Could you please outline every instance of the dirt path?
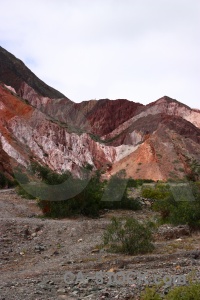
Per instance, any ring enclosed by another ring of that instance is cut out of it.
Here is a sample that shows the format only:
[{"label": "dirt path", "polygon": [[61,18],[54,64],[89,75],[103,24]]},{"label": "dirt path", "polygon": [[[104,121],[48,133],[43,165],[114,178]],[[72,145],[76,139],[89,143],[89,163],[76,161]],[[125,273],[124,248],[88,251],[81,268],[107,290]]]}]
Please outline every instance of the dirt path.
[{"label": "dirt path", "polygon": [[[154,252],[150,255],[134,256],[107,253],[105,249],[99,250],[97,246],[102,242],[101,237],[112,215],[130,215],[139,219],[144,218],[153,213],[146,210],[137,212],[111,211],[98,219],[91,219],[80,217],[76,219],[48,220],[41,217],[41,213],[34,200],[21,199],[13,190],[0,191],[0,265],[1,269],[0,286],[0,300],[16,300],[79,299],[133,299],[138,299],[137,295],[147,286],[147,282],[154,281],[156,274],[161,280],[167,275],[173,276],[180,274],[185,275],[196,271],[196,276],[199,277],[200,267],[200,235],[196,233],[189,236],[184,236],[178,239],[168,240],[162,240],[159,236],[155,243],[156,247]],[[115,272],[121,271],[126,272],[130,271],[134,272],[135,280],[130,283],[126,281],[122,283],[109,281],[107,277],[109,270]],[[96,271],[104,271],[103,282],[97,283],[96,278]],[[75,279],[71,282],[63,276],[69,271],[73,272]],[[80,270],[83,274],[83,278],[77,280],[77,275]],[[93,276],[94,280],[85,278]]]}]

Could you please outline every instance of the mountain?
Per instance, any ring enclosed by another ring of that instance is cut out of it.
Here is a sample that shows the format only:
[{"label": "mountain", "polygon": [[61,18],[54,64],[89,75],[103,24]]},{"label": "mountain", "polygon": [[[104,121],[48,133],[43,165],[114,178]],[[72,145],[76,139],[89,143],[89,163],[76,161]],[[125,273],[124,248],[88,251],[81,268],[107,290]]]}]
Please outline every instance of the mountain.
[{"label": "mountain", "polygon": [[96,169],[104,169],[106,178],[124,168],[128,176],[135,178],[144,178],[156,180],[165,180],[169,178],[182,178],[186,175],[191,173],[193,162],[200,163],[200,110],[192,109],[174,99],[165,96],[147,105],[122,99],[112,100],[107,99],[84,101],[80,103],[75,103],[59,92],[49,86],[42,81],[27,68],[24,63],[0,46],[0,170],[7,175],[11,175],[14,167],[18,164],[27,168],[31,161],[36,161],[58,172],[69,170],[76,175],[80,175],[80,168],[89,164]]},{"label": "mountain", "polygon": [[59,92],[46,84],[38,78],[28,69],[22,61],[18,59],[13,55],[0,46],[0,81],[4,82],[4,84],[8,85],[13,87],[18,94],[22,97],[26,97],[26,91],[27,87],[33,89],[37,93],[45,97],[54,98],[60,98],[65,96]]}]

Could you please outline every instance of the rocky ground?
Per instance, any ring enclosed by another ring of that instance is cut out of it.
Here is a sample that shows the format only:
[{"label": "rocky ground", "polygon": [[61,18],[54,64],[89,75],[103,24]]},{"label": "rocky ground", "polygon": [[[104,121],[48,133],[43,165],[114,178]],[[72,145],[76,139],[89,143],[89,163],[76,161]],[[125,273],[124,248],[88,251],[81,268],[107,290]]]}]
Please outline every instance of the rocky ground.
[{"label": "rocky ground", "polygon": [[62,299],[118,299],[122,300],[129,299],[140,299],[139,294],[146,286],[165,281],[160,289],[166,293],[170,285],[178,285],[178,275],[182,275],[180,284],[184,284],[184,279],[188,282],[189,276],[200,279],[200,233],[191,233],[187,227],[172,228],[165,225],[155,234],[155,249],[152,254],[135,256],[129,256],[108,253],[103,247],[101,250],[99,246],[102,242],[102,235],[110,219],[114,215],[122,216],[129,215],[139,219],[156,216],[147,208],[137,212],[117,211],[108,211],[98,219],[91,219],[83,217],[59,220],[51,220],[42,218],[41,214],[34,200],[26,200],[18,196],[14,190],[0,191],[0,264],[1,268],[0,287],[0,300],[22,300],[26,299],[33,300]]}]

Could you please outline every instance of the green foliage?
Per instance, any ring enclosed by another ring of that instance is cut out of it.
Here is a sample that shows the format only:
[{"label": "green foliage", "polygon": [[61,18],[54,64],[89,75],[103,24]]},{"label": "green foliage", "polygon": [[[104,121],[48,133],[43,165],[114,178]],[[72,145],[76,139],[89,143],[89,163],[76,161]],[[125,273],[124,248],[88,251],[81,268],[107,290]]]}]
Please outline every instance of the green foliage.
[{"label": "green foliage", "polygon": [[[35,199],[37,196],[37,192],[39,196],[40,195],[43,187],[44,190],[44,185],[40,184],[41,183],[51,185],[56,185],[60,184],[64,182],[70,177],[70,173],[68,172],[62,173],[64,174],[59,174],[54,172],[47,167],[46,167],[35,162],[31,164],[26,174],[25,170],[18,168],[15,171],[15,177],[18,183],[17,189],[16,189],[18,194],[25,198],[30,199]],[[27,183],[28,187],[24,188],[24,187]],[[37,187],[34,182],[37,181]],[[35,181],[31,182],[33,180]]]},{"label": "green foliage", "polygon": [[[91,217],[98,217],[100,209],[100,201],[102,196],[103,190],[103,184],[100,180],[100,174],[97,172],[91,179],[83,190],[79,193],[71,198],[62,201],[58,201],[38,200],[38,205],[42,210],[45,216],[49,217],[60,218],[78,215],[80,214]],[[84,183],[79,179],[74,179],[71,184],[77,186]],[[73,190],[73,186],[71,187]]]},{"label": "green foliage", "polygon": [[101,201],[100,204],[101,209],[121,209],[134,210],[134,211],[142,209],[142,205],[139,199],[137,198],[129,198],[124,196],[120,201],[105,201],[107,202]]},{"label": "green foliage", "polygon": [[177,203],[174,199],[172,195],[169,196],[163,199],[159,199],[153,203],[152,208],[155,212],[156,211],[160,212],[161,218],[161,223],[170,222],[169,217],[171,212],[176,205],[177,207]]},{"label": "green foliage", "polygon": [[128,189],[130,187],[134,187],[136,188],[141,186],[145,183],[153,183],[154,181],[150,179],[137,179],[129,178],[127,184]]},{"label": "green foliage", "polygon": [[[112,176],[109,182],[102,182],[100,178],[102,174],[98,171],[94,172],[92,166],[88,164],[82,169],[82,179],[73,178],[69,172],[62,174],[58,174],[49,169],[48,167],[39,165],[38,163],[33,163],[29,171],[29,177],[21,171],[19,171],[17,176],[21,184],[18,188],[18,193],[22,196],[30,199],[37,198],[38,205],[41,209],[46,217],[61,218],[82,214],[91,217],[98,217],[101,210],[106,208],[113,209],[129,209],[134,210],[141,209],[141,202],[137,199],[129,199],[127,195],[127,181],[124,171],[119,172],[119,174]],[[50,189],[51,185],[60,185],[60,191],[64,197],[66,196],[66,200],[58,201],[51,198],[53,189]],[[46,189],[46,184],[49,184],[49,189]],[[91,179],[87,176],[92,173]],[[28,183],[28,187],[22,185]],[[38,181],[36,185],[34,180]],[[47,193],[42,193],[46,191],[50,191]],[[48,200],[48,193],[50,193]]]},{"label": "green foliage", "polygon": [[157,293],[157,289],[154,287],[151,288],[147,287],[144,292],[141,293],[141,295],[140,299],[143,300],[162,300],[163,298]]},{"label": "green foliage", "polygon": [[121,170],[120,172],[112,176],[107,184],[104,189],[104,194],[101,203],[101,208],[118,209],[124,209],[137,210],[141,209],[142,205],[138,199],[129,198],[127,192],[127,187],[128,179],[125,178],[125,174],[126,175],[124,170]]},{"label": "green foliage", "polygon": [[45,183],[51,185],[61,184],[62,183],[66,181],[70,176],[71,175],[70,172],[66,172],[62,174],[59,174],[53,171],[49,168],[45,166],[43,166],[35,162],[31,164],[31,166],[30,171]]},{"label": "green foliage", "polygon": [[144,188],[142,191],[142,197],[152,199],[159,200],[164,199],[170,195],[169,185],[160,184],[156,184],[155,188],[151,187]]},{"label": "green foliage", "polygon": [[168,294],[165,298],[167,300],[190,300],[188,299],[194,300],[198,300],[200,295],[200,283],[194,283],[188,286],[181,286],[173,288]]},{"label": "green foliage", "polygon": [[134,218],[130,218],[120,219],[113,217],[105,232],[104,231],[103,240],[104,245],[108,245],[108,246],[111,251],[129,254],[133,255],[138,254],[148,253],[153,251],[154,247],[152,243],[152,225],[149,223],[143,224],[139,222]]},{"label": "green foliage", "polygon": [[185,202],[180,202],[178,206],[176,207],[172,207],[170,217],[169,219],[172,224],[176,225],[183,224],[187,224],[192,228],[200,228],[200,202],[195,201],[195,203],[193,203],[190,201],[183,201]]},{"label": "green foliage", "polygon": [[186,175],[187,180],[196,182],[196,181],[200,180],[200,161],[198,161],[195,159],[189,158],[188,156],[187,161],[190,167],[190,173]]},{"label": "green foliage", "polygon": [[2,188],[6,186],[6,180],[5,176],[1,173],[0,174],[0,188]]},{"label": "green foliage", "polygon": [[[35,196],[34,198],[33,193],[29,192],[26,191],[22,186],[18,185],[16,188],[16,190],[17,194],[21,196],[22,198],[31,199],[35,199]],[[36,187],[32,187],[34,191],[35,188]]]},{"label": "green foliage", "polygon": [[129,188],[132,187],[136,188],[138,185],[137,180],[130,178],[129,178],[127,183],[127,187]]},{"label": "green foliage", "polygon": [[[83,215],[91,217],[98,217],[101,210],[106,208],[119,209],[129,209],[136,210],[141,208],[141,203],[136,199],[128,199],[126,189],[125,183],[122,178],[115,176],[111,182],[111,183],[108,187],[108,183],[100,181],[100,173],[98,170],[92,177],[82,191],[78,193],[74,196],[72,198],[61,201],[38,200],[38,205],[42,210],[45,216],[49,217],[60,218],[78,215],[82,214]],[[83,180],[79,179],[73,179],[71,183],[71,189],[73,189],[73,185],[76,186],[83,184]],[[49,179],[49,175],[45,173],[45,178]],[[106,197],[106,201],[102,201],[103,195]],[[122,194],[120,195],[120,190],[123,186]],[[118,200],[119,194],[120,198]]]},{"label": "green foliage", "polygon": [[7,179],[4,174],[0,172],[0,188],[4,188],[7,184]]},{"label": "green foliage", "polygon": [[[188,224],[192,229],[200,228],[200,187],[198,183],[191,183],[185,186],[183,185],[172,186],[170,190],[169,189],[169,194],[166,194],[165,197],[157,197],[157,201],[154,202],[152,208],[156,211],[160,212],[161,218],[161,223],[170,223],[174,225],[184,224]],[[159,196],[159,191],[158,194]]]},{"label": "green foliage", "polygon": [[160,299],[167,300],[199,300],[200,290],[200,283],[192,283],[186,286],[176,286],[170,289],[167,295],[162,295],[159,293],[158,292],[155,287],[149,288],[147,287],[144,292],[141,293],[141,295],[140,299],[143,300],[162,300]]},{"label": "green foliage", "polygon": [[194,159],[194,160],[191,161],[191,167],[192,175],[195,180],[195,181],[200,179],[200,162]]},{"label": "green foliage", "polygon": [[15,175],[15,179],[17,184],[16,190],[18,194],[19,195],[24,198],[29,199],[35,199],[35,197],[30,194],[32,193],[29,193],[23,188],[21,184],[25,184],[29,183],[29,179],[27,175],[24,170],[20,169],[22,168],[17,167],[15,170],[14,175]]},{"label": "green foliage", "polygon": [[4,174],[5,173],[0,172],[0,188],[8,188],[14,186],[14,182],[7,178]]},{"label": "green foliage", "polygon": [[21,170],[19,169],[15,171],[15,177],[18,183],[25,184],[29,182],[29,178],[28,178],[27,174],[26,174]]}]

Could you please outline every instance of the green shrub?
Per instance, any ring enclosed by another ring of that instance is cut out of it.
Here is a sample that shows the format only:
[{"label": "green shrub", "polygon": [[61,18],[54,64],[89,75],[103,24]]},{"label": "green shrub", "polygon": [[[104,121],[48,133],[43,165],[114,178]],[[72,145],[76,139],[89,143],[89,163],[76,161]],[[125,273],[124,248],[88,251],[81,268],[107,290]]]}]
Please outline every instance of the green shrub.
[{"label": "green shrub", "polygon": [[178,204],[177,203],[174,199],[172,195],[169,196],[163,199],[160,199],[156,201],[155,200],[152,206],[152,209],[155,211],[159,212],[161,217],[161,223],[166,223],[170,222],[170,218],[169,218],[171,213],[175,208]]},{"label": "green shrub", "polygon": [[178,186],[180,185],[175,186],[171,189],[170,194],[163,199],[159,199],[153,203],[153,210],[160,212],[161,218],[161,223],[170,223],[174,225],[185,224],[189,225],[192,229],[200,228],[200,188],[199,183],[190,183],[190,185],[184,186]]},{"label": "green shrub", "polygon": [[49,168],[47,166],[43,166],[35,162],[33,163],[32,163],[30,168],[30,172],[37,176],[37,178],[41,179],[42,181],[43,182],[50,185],[55,185],[60,184],[64,182],[71,176],[70,172],[67,171],[61,174],[57,173],[53,171]]},{"label": "green shrub", "polygon": [[187,178],[190,180],[195,181],[200,180],[200,161],[198,161],[195,159],[189,159],[189,163],[191,171],[190,170],[190,175],[189,173]]},{"label": "green shrub", "polygon": [[176,286],[170,289],[167,295],[161,295],[155,287],[150,288],[148,287],[146,288],[144,292],[141,293],[141,295],[140,299],[143,300],[199,300],[200,290],[200,283],[190,283],[189,285],[185,286]]},{"label": "green shrub", "polygon": [[[60,184],[64,182],[69,178],[70,174],[69,172],[64,172],[66,173],[60,174],[56,173],[48,168],[48,167],[37,164],[39,163],[33,162],[27,172],[26,171],[19,168],[16,168],[15,173],[15,177],[17,181],[18,185],[16,189],[17,193],[24,198],[30,199],[34,199],[38,197],[42,194],[42,189],[44,190],[45,186],[44,184],[52,185],[56,185]],[[37,184],[34,184],[35,181],[37,181]]]},{"label": "green shrub", "polygon": [[[73,178],[69,172],[62,174],[58,174],[49,169],[48,167],[39,165],[38,163],[32,163],[28,176],[19,170],[17,178],[21,184],[17,189],[18,193],[22,196],[30,199],[37,198],[37,202],[43,213],[47,217],[60,218],[78,215],[80,214],[92,217],[98,217],[101,210],[106,208],[113,209],[126,209],[137,210],[142,208],[141,202],[137,199],[128,198],[127,191],[127,180],[125,177],[125,173],[123,170],[111,177],[110,182],[100,180],[101,174],[99,171],[94,172],[92,167],[88,163],[82,171],[82,179]],[[52,197],[53,189],[52,185],[60,185],[60,192],[62,196],[66,194],[66,200],[58,201]],[[89,181],[88,176],[92,171],[93,175]],[[50,185],[48,191],[46,188],[46,184]],[[79,190],[82,191],[77,194],[75,192]],[[35,180],[38,181],[36,185],[34,184]],[[48,192],[49,193],[49,199],[48,200]],[[66,184],[61,184],[66,182]]]},{"label": "green shrub", "polygon": [[71,180],[71,189],[75,189],[77,187],[82,185],[84,187],[81,192],[69,199],[61,201],[54,201],[42,200],[38,199],[38,205],[42,210],[46,217],[60,218],[78,215],[82,214],[83,215],[91,217],[98,217],[100,212],[100,203],[103,192],[103,187],[104,183],[100,181],[100,173],[96,171],[96,174],[90,179],[85,188],[84,180],[77,179]]},{"label": "green shrub", "polygon": [[135,198],[137,199],[130,198],[130,199],[118,201],[111,201],[105,202],[101,201],[100,204],[100,208],[103,209],[113,209],[113,210],[117,209],[134,210],[134,211],[142,209],[142,204],[139,199]]},{"label": "green shrub", "polygon": [[191,228],[200,228],[200,202],[199,204],[196,200],[194,203],[190,201],[186,200],[186,201],[178,203],[179,204],[175,207],[172,207],[170,212],[169,219],[170,223],[171,223],[174,225],[184,224],[188,224]]},{"label": "green shrub", "polygon": [[3,172],[0,172],[0,188],[9,188],[14,186],[15,185],[14,181],[10,180],[7,176],[5,176]]},{"label": "green shrub", "polygon": [[156,288],[154,287],[151,288],[147,287],[144,292],[141,293],[141,295],[140,299],[143,300],[162,300],[163,298],[162,299],[161,295],[159,295]]},{"label": "green shrub", "polygon": [[0,188],[2,188],[6,186],[7,184],[7,179],[3,173],[1,171],[0,173]]},{"label": "green shrub", "polygon": [[27,191],[20,185],[19,184],[16,188],[16,190],[17,194],[21,196],[22,198],[31,199],[35,199],[35,196],[33,196],[34,192],[32,195],[32,193]]},{"label": "green shrub", "polygon": [[157,200],[164,199],[168,196],[170,195],[170,193],[169,186],[167,185],[160,184],[156,184],[155,188],[151,187],[145,188],[142,190],[142,197],[146,198],[153,199]]},{"label": "green shrub", "polygon": [[14,172],[16,180],[18,184],[25,184],[29,182],[29,179],[27,175],[22,169],[18,168],[14,170],[16,171]]},{"label": "green shrub", "polygon": [[179,286],[175,287],[169,291],[170,292],[166,295],[165,300],[199,300],[200,294],[200,283],[193,283],[188,286]]},{"label": "green shrub", "polygon": [[142,186],[144,182],[145,183],[154,183],[154,181],[150,179],[138,179],[128,178],[127,187],[128,188],[132,187],[136,188]]},{"label": "green shrub", "polygon": [[103,240],[104,245],[108,245],[109,249],[114,252],[119,252],[134,255],[141,253],[141,254],[151,252],[153,251],[154,247],[152,243],[152,227],[150,223],[143,224],[139,222],[133,218],[118,219],[113,217],[105,232],[104,231]]},{"label": "green shrub", "polygon": [[120,172],[112,176],[105,186],[104,187],[104,192],[102,200],[100,204],[101,208],[114,209],[123,209],[138,210],[142,208],[141,202],[137,199],[129,198],[128,195],[127,186],[129,179],[126,179],[125,176],[126,175],[124,170],[121,170]]},{"label": "green shrub", "polygon": [[[106,208],[113,209],[127,209],[136,210],[141,208],[141,204],[138,199],[129,199],[124,195],[120,201],[102,201],[102,196],[103,196],[106,184],[100,180],[100,174],[96,173],[90,180],[82,191],[76,195],[69,199],[61,201],[38,200],[38,205],[42,210],[45,216],[49,217],[60,218],[78,215],[82,214],[83,215],[91,217],[98,217],[101,210]],[[75,186],[79,182],[84,185],[82,180],[78,179],[74,179]]]}]

